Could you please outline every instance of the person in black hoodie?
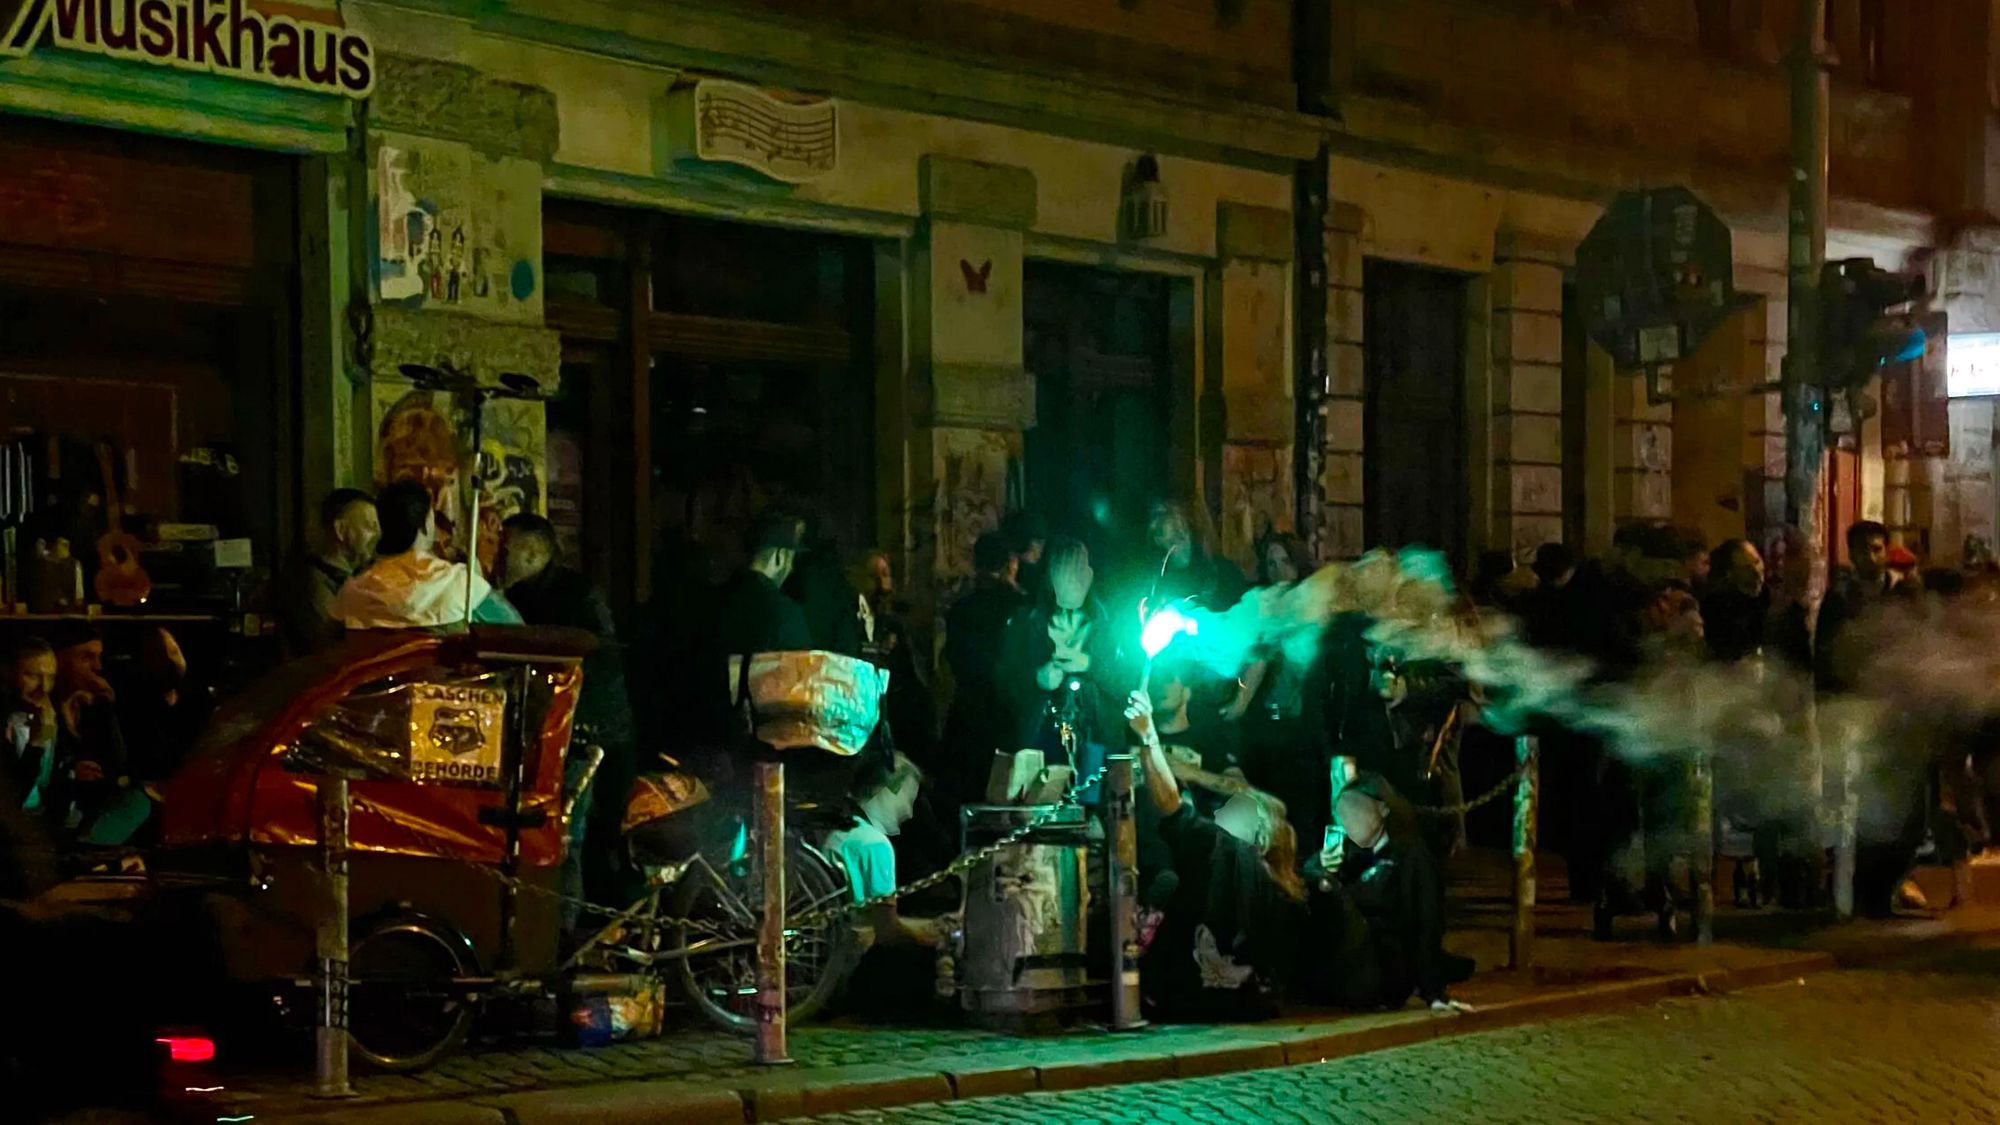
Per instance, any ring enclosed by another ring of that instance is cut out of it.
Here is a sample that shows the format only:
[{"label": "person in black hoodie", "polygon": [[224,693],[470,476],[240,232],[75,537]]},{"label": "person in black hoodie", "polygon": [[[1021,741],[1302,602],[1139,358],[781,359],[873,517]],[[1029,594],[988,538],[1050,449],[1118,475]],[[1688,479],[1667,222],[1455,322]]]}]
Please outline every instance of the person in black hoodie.
[{"label": "person in black hoodie", "polygon": [[[1075,539],[1059,539],[1051,544],[1047,556],[1047,580],[1034,607],[1013,617],[1000,663],[999,684],[1010,714],[1013,745],[1004,749],[1040,749],[1051,765],[1067,761],[1058,731],[1072,723],[1077,733],[1079,777],[1087,776],[1102,764],[1106,743],[1117,731],[1118,702],[1126,674],[1121,668],[1121,646],[1112,620],[1091,594],[1095,577],[1087,547]],[[1086,804],[1095,804],[1095,787],[1084,794]]]},{"label": "person in black hoodie", "polygon": [[[1413,819],[1392,791],[1373,778],[1348,785],[1335,801],[1334,821],[1344,836],[1338,849],[1329,848],[1308,866],[1307,875],[1317,881],[1321,894],[1343,896],[1366,923],[1366,947],[1373,974],[1349,973],[1343,999],[1371,1001],[1373,1006],[1398,1008],[1413,994],[1430,1007],[1441,1010],[1452,1006],[1447,989],[1471,975],[1471,962],[1444,951],[1444,883],[1430,850],[1407,823]],[[1372,996],[1360,990],[1362,983],[1372,979]]]},{"label": "person in black hoodie", "polygon": [[951,675],[953,691],[941,747],[941,761],[925,764],[952,807],[980,800],[995,751],[1016,749],[1007,704],[1000,687],[999,670],[1010,621],[1027,607],[1028,597],[1015,582],[1019,561],[1001,532],[987,532],[974,543],[974,587],[954,603],[946,614],[944,657]]},{"label": "person in black hoodie", "polygon": [[1761,654],[1771,613],[1770,595],[1766,587],[1763,559],[1754,546],[1744,539],[1731,539],[1711,551],[1708,583],[1701,592],[1701,610],[1709,657],[1717,662],[1732,663]]}]

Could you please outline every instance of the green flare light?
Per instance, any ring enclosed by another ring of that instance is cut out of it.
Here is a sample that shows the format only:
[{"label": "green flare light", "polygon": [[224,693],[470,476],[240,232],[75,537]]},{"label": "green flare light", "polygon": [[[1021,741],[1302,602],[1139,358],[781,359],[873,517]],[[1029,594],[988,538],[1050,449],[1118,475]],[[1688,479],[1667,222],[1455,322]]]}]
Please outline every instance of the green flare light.
[{"label": "green flare light", "polygon": [[1199,631],[1198,622],[1170,604],[1155,613],[1143,625],[1140,639],[1142,648],[1149,659],[1155,658],[1180,636],[1196,636]]}]

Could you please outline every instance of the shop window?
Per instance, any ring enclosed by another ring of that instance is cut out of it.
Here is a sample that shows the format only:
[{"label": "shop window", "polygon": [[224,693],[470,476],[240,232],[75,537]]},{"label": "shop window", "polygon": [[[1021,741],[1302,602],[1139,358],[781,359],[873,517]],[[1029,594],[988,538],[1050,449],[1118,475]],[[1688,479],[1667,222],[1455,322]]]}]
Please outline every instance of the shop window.
[{"label": "shop window", "polygon": [[572,462],[581,481],[562,484],[562,497],[588,514],[575,535],[589,567],[627,608],[646,599],[656,544],[690,538],[726,565],[748,520],[769,504],[805,509],[845,551],[874,546],[873,246],[863,240],[736,223],[551,202],[545,211],[544,237],[549,285],[548,322],[564,334],[564,394],[550,412],[551,457],[572,441],[580,455],[551,470],[552,486]]},{"label": "shop window", "polygon": [[[285,158],[0,117],[0,441],[33,453],[35,511],[9,506],[0,517],[21,556],[39,539],[66,538],[84,565],[86,601],[97,600],[98,538],[116,530],[134,535],[137,565],[148,580],[147,609],[187,612],[233,609],[291,548],[303,502],[296,489],[294,308],[295,167]],[[253,571],[216,568],[213,536],[251,540]]]},{"label": "shop window", "polygon": [[1036,426],[1026,434],[1026,504],[1058,531],[1080,537],[1092,546],[1102,575],[1125,561],[1118,556],[1145,542],[1148,506],[1156,499],[1170,498],[1170,440],[1174,402],[1170,387],[1169,279],[1156,275],[1106,270],[1046,262],[1030,262],[1026,265],[1024,304],[1026,360],[1036,380]]}]

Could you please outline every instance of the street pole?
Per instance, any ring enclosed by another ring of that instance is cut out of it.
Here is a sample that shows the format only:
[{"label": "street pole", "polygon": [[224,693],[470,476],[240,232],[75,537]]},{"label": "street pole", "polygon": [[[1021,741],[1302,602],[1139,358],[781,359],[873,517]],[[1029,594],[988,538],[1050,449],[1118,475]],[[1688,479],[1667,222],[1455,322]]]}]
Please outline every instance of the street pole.
[{"label": "street pole", "polygon": [[755,822],[762,891],[755,966],[757,1023],[755,1041],[755,1062],[761,1065],[780,1065],[792,1062],[788,1053],[786,1015],[786,872],[784,771],[781,759],[767,755],[754,764]]},{"label": "street pole", "polygon": [[1539,739],[1534,735],[1520,735],[1514,740],[1519,774],[1513,797],[1513,912],[1509,953],[1510,968],[1520,970],[1532,967],[1537,893],[1535,854],[1538,836]]},{"label": "street pole", "polygon": [[1138,931],[1137,927],[1138,891],[1137,834],[1134,805],[1136,757],[1130,754],[1109,755],[1104,786],[1107,836],[1111,963],[1111,1028],[1115,1031],[1135,1030],[1147,1026],[1141,1012]]},{"label": "street pole", "polygon": [[[1821,278],[1825,262],[1829,150],[1829,82],[1824,59],[1824,0],[1798,0],[1795,14],[1797,34],[1790,60],[1791,96],[1791,170],[1788,213],[1788,328],[1782,387],[1787,460],[1786,489],[1787,521],[1800,532],[1796,547],[1806,553],[1808,586],[1801,599],[1810,603],[1824,582],[1826,563],[1816,504],[1826,443],[1826,424],[1820,344]],[[1842,815],[1836,852],[1835,899],[1843,917],[1852,912],[1852,819]],[[1822,740],[1816,732],[1809,740],[1806,786],[1809,793],[1821,793],[1826,766]],[[1811,822],[1815,849],[1824,843],[1825,800],[1814,798]]]},{"label": "street pole", "polygon": [[351,813],[349,782],[345,776],[331,771],[321,777],[316,793],[320,858],[327,891],[316,929],[316,951],[319,964],[314,1097],[350,1098],[348,1009],[350,817]]}]

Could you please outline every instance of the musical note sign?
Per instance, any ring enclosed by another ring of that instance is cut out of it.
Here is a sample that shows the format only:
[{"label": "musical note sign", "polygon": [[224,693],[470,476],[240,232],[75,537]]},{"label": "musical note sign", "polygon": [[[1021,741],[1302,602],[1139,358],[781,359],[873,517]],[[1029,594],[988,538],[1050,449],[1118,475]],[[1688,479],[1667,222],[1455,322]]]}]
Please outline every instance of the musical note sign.
[{"label": "musical note sign", "polygon": [[756,88],[730,81],[700,80],[670,94],[668,122],[669,144],[677,159],[738,164],[785,183],[804,183],[833,172],[838,158],[837,105],[829,99],[805,103],[782,100]]}]

